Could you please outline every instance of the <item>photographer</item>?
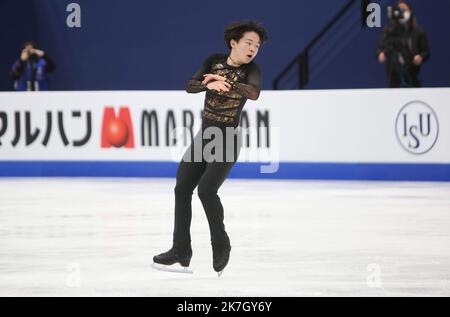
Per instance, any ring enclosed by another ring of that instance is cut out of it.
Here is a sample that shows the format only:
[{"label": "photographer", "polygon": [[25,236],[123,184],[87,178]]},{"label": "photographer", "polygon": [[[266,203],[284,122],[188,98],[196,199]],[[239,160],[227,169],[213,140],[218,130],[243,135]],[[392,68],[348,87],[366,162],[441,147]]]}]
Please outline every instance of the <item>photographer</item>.
[{"label": "photographer", "polygon": [[33,42],[25,42],[20,57],[13,65],[10,75],[14,80],[14,89],[17,91],[42,91],[49,90],[49,83],[47,74],[55,69],[55,64],[51,58],[43,51],[36,48],[36,44]]},{"label": "photographer", "polygon": [[390,21],[390,25],[385,28],[377,52],[378,59],[380,63],[386,63],[386,67],[389,80],[389,87],[394,88],[400,87],[402,79],[406,87],[421,87],[421,82],[419,78],[419,74],[421,66],[430,56],[426,33],[418,26],[415,15],[410,5],[404,1],[399,1],[397,6],[393,7],[388,7],[388,14]]}]

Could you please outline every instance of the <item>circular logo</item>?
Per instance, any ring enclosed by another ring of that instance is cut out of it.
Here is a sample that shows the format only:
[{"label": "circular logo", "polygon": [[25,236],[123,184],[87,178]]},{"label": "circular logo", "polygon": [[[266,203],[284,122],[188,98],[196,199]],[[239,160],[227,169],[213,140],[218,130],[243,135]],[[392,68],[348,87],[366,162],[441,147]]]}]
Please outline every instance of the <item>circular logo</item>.
[{"label": "circular logo", "polygon": [[397,138],[404,149],[410,153],[418,155],[427,153],[433,148],[437,141],[439,133],[439,124],[437,115],[429,105],[421,101],[413,101],[403,106],[399,113],[396,120],[396,132]]},{"label": "circular logo", "polygon": [[127,143],[128,139],[128,128],[126,124],[122,119],[118,118],[113,118],[113,119],[109,121],[106,127],[106,136],[108,140],[113,146],[118,148],[123,146]]}]

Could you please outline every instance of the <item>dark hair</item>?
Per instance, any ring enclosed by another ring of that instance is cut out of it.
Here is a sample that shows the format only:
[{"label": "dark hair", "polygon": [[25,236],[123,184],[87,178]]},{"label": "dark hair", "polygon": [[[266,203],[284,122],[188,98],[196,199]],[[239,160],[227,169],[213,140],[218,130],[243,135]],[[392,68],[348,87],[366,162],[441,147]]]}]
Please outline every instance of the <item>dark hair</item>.
[{"label": "dark hair", "polygon": [[408,6],[409,10],[413,11],[412,10],[412,7],[411,6],[407,1],[403,0],[398,0],[397,3],[397,5],[404,4]]},{"label": "dark hair", "polygon": [[249,32],[254,32],[258,34],[260,38],[261,44],[268,40],[268,36],[267,32],[263,26],[255,22],[251,21],[245,22],[235,22],[228,25],[225,29],[224,34],[224,38],[227,45],[231,50],[231,43],[230,45],[231,40],[239,41],[243,37],[244,33]]}]

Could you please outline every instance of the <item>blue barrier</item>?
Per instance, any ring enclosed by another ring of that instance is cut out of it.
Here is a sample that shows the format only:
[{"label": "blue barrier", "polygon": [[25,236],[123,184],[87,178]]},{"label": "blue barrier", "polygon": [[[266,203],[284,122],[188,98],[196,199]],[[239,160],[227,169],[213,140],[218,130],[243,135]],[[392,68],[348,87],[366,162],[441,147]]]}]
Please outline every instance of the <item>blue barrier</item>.
[{"label": "blue barrier", "polygon": [[[261,173],[261,166],[267,166],[267,163],[237,163],[231,173],[230,178],[259,179],[293,179],[342,180],[400,181],[441,181],[446,182],[450,181],[450,164],[402,164],[380,163],[315,163],[293,162],[280,162],[277,172],[268,174]],[[0,177],[7,177],[166,177],[173,178],[176,174],[178,163],[165,161],[38,161],[0,161]]]}]

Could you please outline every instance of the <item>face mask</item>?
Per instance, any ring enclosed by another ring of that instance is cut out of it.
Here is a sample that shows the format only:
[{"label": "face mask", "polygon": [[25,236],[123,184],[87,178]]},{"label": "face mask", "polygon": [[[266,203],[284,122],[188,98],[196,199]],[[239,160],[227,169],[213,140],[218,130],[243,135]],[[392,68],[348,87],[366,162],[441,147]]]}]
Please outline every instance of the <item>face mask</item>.
[{"label": "face mask", "polygon": [[411,18],[411,12],[409,11],[404,11],[403,13],[403,17],[404,18],[400,19],[400,21],[402,24],[406,24]]}]

